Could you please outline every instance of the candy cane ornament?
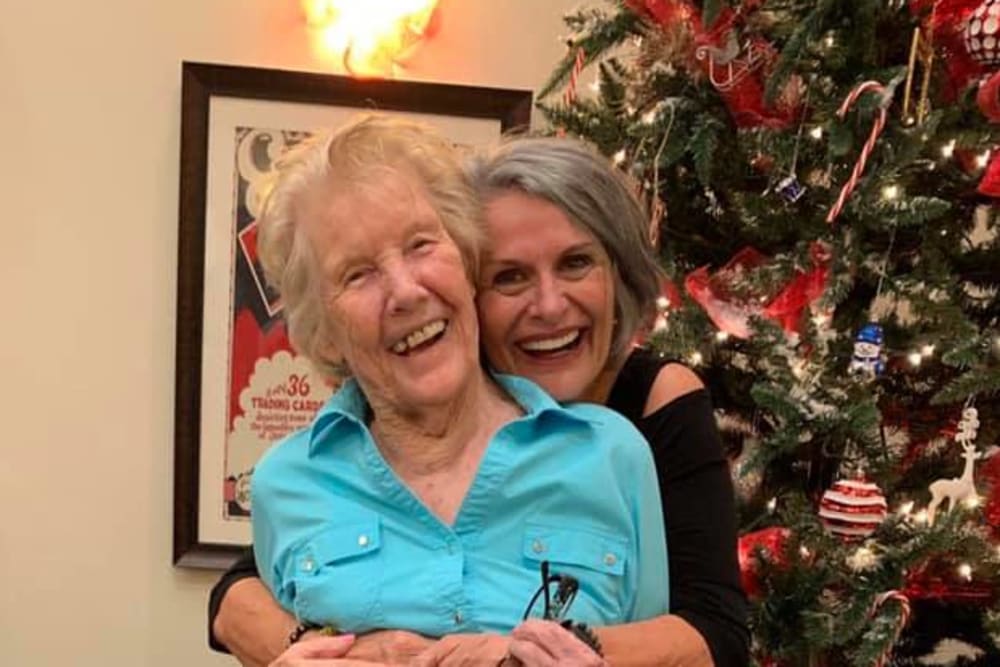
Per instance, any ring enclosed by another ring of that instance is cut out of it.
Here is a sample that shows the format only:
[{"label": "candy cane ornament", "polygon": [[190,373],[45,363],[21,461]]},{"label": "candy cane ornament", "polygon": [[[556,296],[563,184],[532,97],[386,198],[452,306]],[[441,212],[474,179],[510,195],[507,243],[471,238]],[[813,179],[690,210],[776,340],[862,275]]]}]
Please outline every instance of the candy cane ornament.
[{"label": "candy cane ornament", "polygon": [[573,68],[571,72],[568,86],[564,94],[563,100],[565,105],[568,106],[575,102],[577,94],[577,88],[578,80],[584,66],[585,56],[585,50],[580,46],[577,50]]},{"label": "candy cane ornament", "polygon": [[868,138],[863,147],[860,156],[855,164],[850,177],[841,190],[836,202],[827,215],[826,222],[832,224],[840,214],[845,204],[847,199],[856,187],[878,138],[885,126],[887,119],[887,99],[886,88],[877,81],[867,81],[858,85],[846,98],[839,109],[837,115],[842,120],[860,96],[865,93],[870,91],[878,93],[883,97],[883,103]]},{"label": "candy cane ornament", "polygon": [[892,646],[896,644],[904,628],[908,624],[911,612],[911,607],[909,599],[906,595],[899,591],[895,590],[891,590],[881,594],[875,598],[869,616],[873,617],[884,604],[891,600],[897,601],[901,607],[901,616],[893,635],[893,639],[889,648],[878,657],[873,667],[884,667],[887,665],[892,653]]}]

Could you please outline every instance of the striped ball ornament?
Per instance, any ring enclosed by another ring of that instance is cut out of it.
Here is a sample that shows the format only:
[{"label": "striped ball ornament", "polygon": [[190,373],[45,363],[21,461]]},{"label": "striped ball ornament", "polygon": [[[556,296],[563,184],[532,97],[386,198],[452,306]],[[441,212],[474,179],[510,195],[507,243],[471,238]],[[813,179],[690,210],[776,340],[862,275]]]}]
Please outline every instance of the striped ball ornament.
[{"label": "striped ball ornament", "polygon": [[871,535],[887,516],[888,511],[886,499],[877,485],[863,478],[836,481],[822,496],[819,507],[819,516],[825,528],[831,533],[846,539],[861,539]]}]

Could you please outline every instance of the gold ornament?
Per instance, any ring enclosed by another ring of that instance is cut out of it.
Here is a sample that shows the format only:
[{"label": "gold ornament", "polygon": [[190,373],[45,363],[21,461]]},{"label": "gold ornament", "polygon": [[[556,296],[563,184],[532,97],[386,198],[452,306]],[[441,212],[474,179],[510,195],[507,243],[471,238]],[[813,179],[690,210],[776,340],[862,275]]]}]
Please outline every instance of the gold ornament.
[{"label": "gold ornament", "polygon": [[[902,117],[905,125],[921,125],[929,111],[929,93],[930,79],[934,57],[934,51],[932,41],[932,32],[918,26],[914,29],[908,61],[908,68],[905,85]],[[919,98],[915,106],[915,111],[911,109],[913,85],[918,62],[922,69]]]}]

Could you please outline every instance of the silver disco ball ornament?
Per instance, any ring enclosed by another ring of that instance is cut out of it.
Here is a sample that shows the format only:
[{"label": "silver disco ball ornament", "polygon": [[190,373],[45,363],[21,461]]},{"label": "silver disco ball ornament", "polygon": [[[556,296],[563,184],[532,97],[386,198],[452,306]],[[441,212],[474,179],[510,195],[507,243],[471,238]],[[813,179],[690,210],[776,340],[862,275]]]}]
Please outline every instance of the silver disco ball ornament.
[{"label": "silver disco ball ornament", "polygon": [[1000,66],[1000,0],[983,0],[969,18],[963,32],[966,48],[970,56],[979,63],[989,67],[995,67]]}]

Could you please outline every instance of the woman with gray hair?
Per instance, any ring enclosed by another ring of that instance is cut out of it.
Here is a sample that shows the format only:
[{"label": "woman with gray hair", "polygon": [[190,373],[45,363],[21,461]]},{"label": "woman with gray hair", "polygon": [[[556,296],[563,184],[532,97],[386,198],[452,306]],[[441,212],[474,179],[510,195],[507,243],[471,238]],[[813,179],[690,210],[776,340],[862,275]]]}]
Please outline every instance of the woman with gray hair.
[{"label": "woman with gray hair", "polygon": [[529,380],[486,372],[480,363],[473,280],[478,274],[479,204],[449,143],[416,124],[373,115],[301,145],[282,158],[260,219],[259,251],[267,278],[282,296],[292,344],[322,369],[347,379],[310,425],[271,448],[257,464],[252,480],[254,550],[261,577],[279,603],[301,623],[288,636],[292,644],[310,627],[329,626],[354,635],[390,627],[434,638],[453,633],[508,633],[521,619],[526,601],[539,586],[539,572],[578,582],[570,616],[595,626],[651,618],[667,610],[666,549],[654,467],[643,437],[619,414],[590,404],[560,405]]},{"label": "woman with gray hair", "polygon": [[649,219],[623,175],[587,144],[568,138],[513,138],[473,164],[471,177],[485,205],[488,247],[480,275],[477,301],[485,353],[495,367],[534,380],[560,401],[587,400],[606,405],[629,418],[648,439],[656,462],[670,554],[670,614],[640,623],[598,628],[597,632],[612,665],[692,665],[741,666],[747,664],[749,638],[737,560],[735,506],[731,479],[707,391],[693,371],[634,346],[636,337],[655,314],[656,300],[661,294],[660,271],[648,234]]}]

